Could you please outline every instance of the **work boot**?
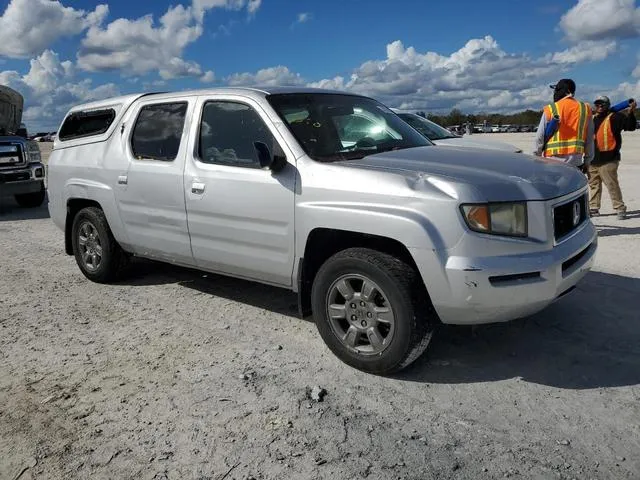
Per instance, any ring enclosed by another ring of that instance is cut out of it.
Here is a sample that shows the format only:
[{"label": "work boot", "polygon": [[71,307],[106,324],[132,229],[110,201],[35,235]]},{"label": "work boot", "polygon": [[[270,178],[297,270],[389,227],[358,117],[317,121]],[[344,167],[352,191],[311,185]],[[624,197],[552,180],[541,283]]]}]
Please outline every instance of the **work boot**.
[{"label": "work boot", "polygon": [[598,217],[600,214],[598,209],[590,209],[590,217]]},{"label": "work boot", "polygon": [[617,219],[619,220],[623,220],[627,219],[627,212],[625,211],[618,211],[617,214]]}]

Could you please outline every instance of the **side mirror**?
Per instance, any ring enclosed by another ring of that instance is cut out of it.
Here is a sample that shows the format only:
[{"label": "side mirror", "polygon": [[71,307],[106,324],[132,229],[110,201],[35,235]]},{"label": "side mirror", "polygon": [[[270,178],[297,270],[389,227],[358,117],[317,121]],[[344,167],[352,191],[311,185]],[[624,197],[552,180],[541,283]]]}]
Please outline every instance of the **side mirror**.
[{"label": "side mirror", "polygon": [[276,155],[272,155],[269,148],[265,143],[261,142],[254,142],[254,147],[258,155],[258,158],[261,168],[268,168],[274,171],[282,170],[286,164],[286,159],[284,156]]}]

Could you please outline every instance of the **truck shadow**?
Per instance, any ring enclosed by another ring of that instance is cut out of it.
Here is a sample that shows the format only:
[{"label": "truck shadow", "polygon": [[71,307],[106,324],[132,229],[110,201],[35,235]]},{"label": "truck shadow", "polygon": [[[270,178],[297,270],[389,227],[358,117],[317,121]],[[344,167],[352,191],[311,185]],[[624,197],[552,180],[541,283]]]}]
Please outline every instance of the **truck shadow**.
[{"label": "truck shadow", "polygon": [[411,367],[396,376],[400,379],[416,382],[448,384],[490,382],[514,378],[533,383],[567,389],[589,389],[640,384],[640,283],[639,279],[591,271],[575,292],[537,315],[513,322],[475,327],[443,327],[434,338],[430,350]]},{"label": "truck shadow", "polygon": [[7,221],[16,221],[40,219],[45,219],[50,217],[48,209],[48,201],[45,197],[45,202],[40,207],[34,208],[22,208],[16,203],[13,197],[4,196],[0,196],[0,222]]},{"label": "truck shadow", "polygon": [[601,237],[615,236],[624,235],[636,235],[640,234],[640,227],[628,227],[620,226],[602,225],[598,225],[598,236]]},{"label": "truck shadow", "polygon": [[126,278],[117,283],[122,285],[141,286],[148,285],[177,284],[210,296],[223,298],[283,315],[298,318],[297,295],[288,290],[234,278],[204,272],[196,270],[143,259],[135,259]]}]

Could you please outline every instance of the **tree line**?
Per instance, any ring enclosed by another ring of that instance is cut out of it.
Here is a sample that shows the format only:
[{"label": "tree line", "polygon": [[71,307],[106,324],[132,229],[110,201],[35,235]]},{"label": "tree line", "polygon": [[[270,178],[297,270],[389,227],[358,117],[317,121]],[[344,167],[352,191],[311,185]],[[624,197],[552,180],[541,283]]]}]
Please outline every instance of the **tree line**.
[{"label": "tree line", "polygon": [[[534,110],[528,109],[521,112],[510,114],[489,113],[467,114],[458,109],[452,109],[449,113],[444,115],[428,114],[423,111],[416,112],[416,114],[424,117],[440,125],[447,127],[457,125],[462,125],[468,122],[472,125],[483,124],[486,119],[488,125],[538,125],[542,114],[542,110]],[[635,113],[637,118],[640,118],[638,109]]]},{"label": "tree line", "polygon": [[458,109],[452,109],[449,114],[439,115],[430,113],[428,114],[423,111],[416,112],[416,114],[424,117],[440,125],[447,127],[457,125],[462,125],[468,122],[473,125],[482,124],[486,120],[489,125],[538,125],[543,110],[537,111],[528,109],[522,112],[511,114],[488,113],[466,114]]}]

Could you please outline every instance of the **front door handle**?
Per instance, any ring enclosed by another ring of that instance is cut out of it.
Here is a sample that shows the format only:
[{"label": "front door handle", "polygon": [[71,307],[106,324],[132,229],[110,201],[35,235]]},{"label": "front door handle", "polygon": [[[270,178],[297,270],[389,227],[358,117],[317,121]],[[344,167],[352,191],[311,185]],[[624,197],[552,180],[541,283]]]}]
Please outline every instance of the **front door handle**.
[{"label": "front door handle", "polygon": [[118,184],[121,185],[127,185],[128,181],[128,177],[126,175],[122,175],[118,177]]},{"label": "front door handle", "polygon": [[193,194],[203,194],[205,190],[205,184],[203,183],[195,182],[193,183],[192,184],[192,188],[191,190]]}]

